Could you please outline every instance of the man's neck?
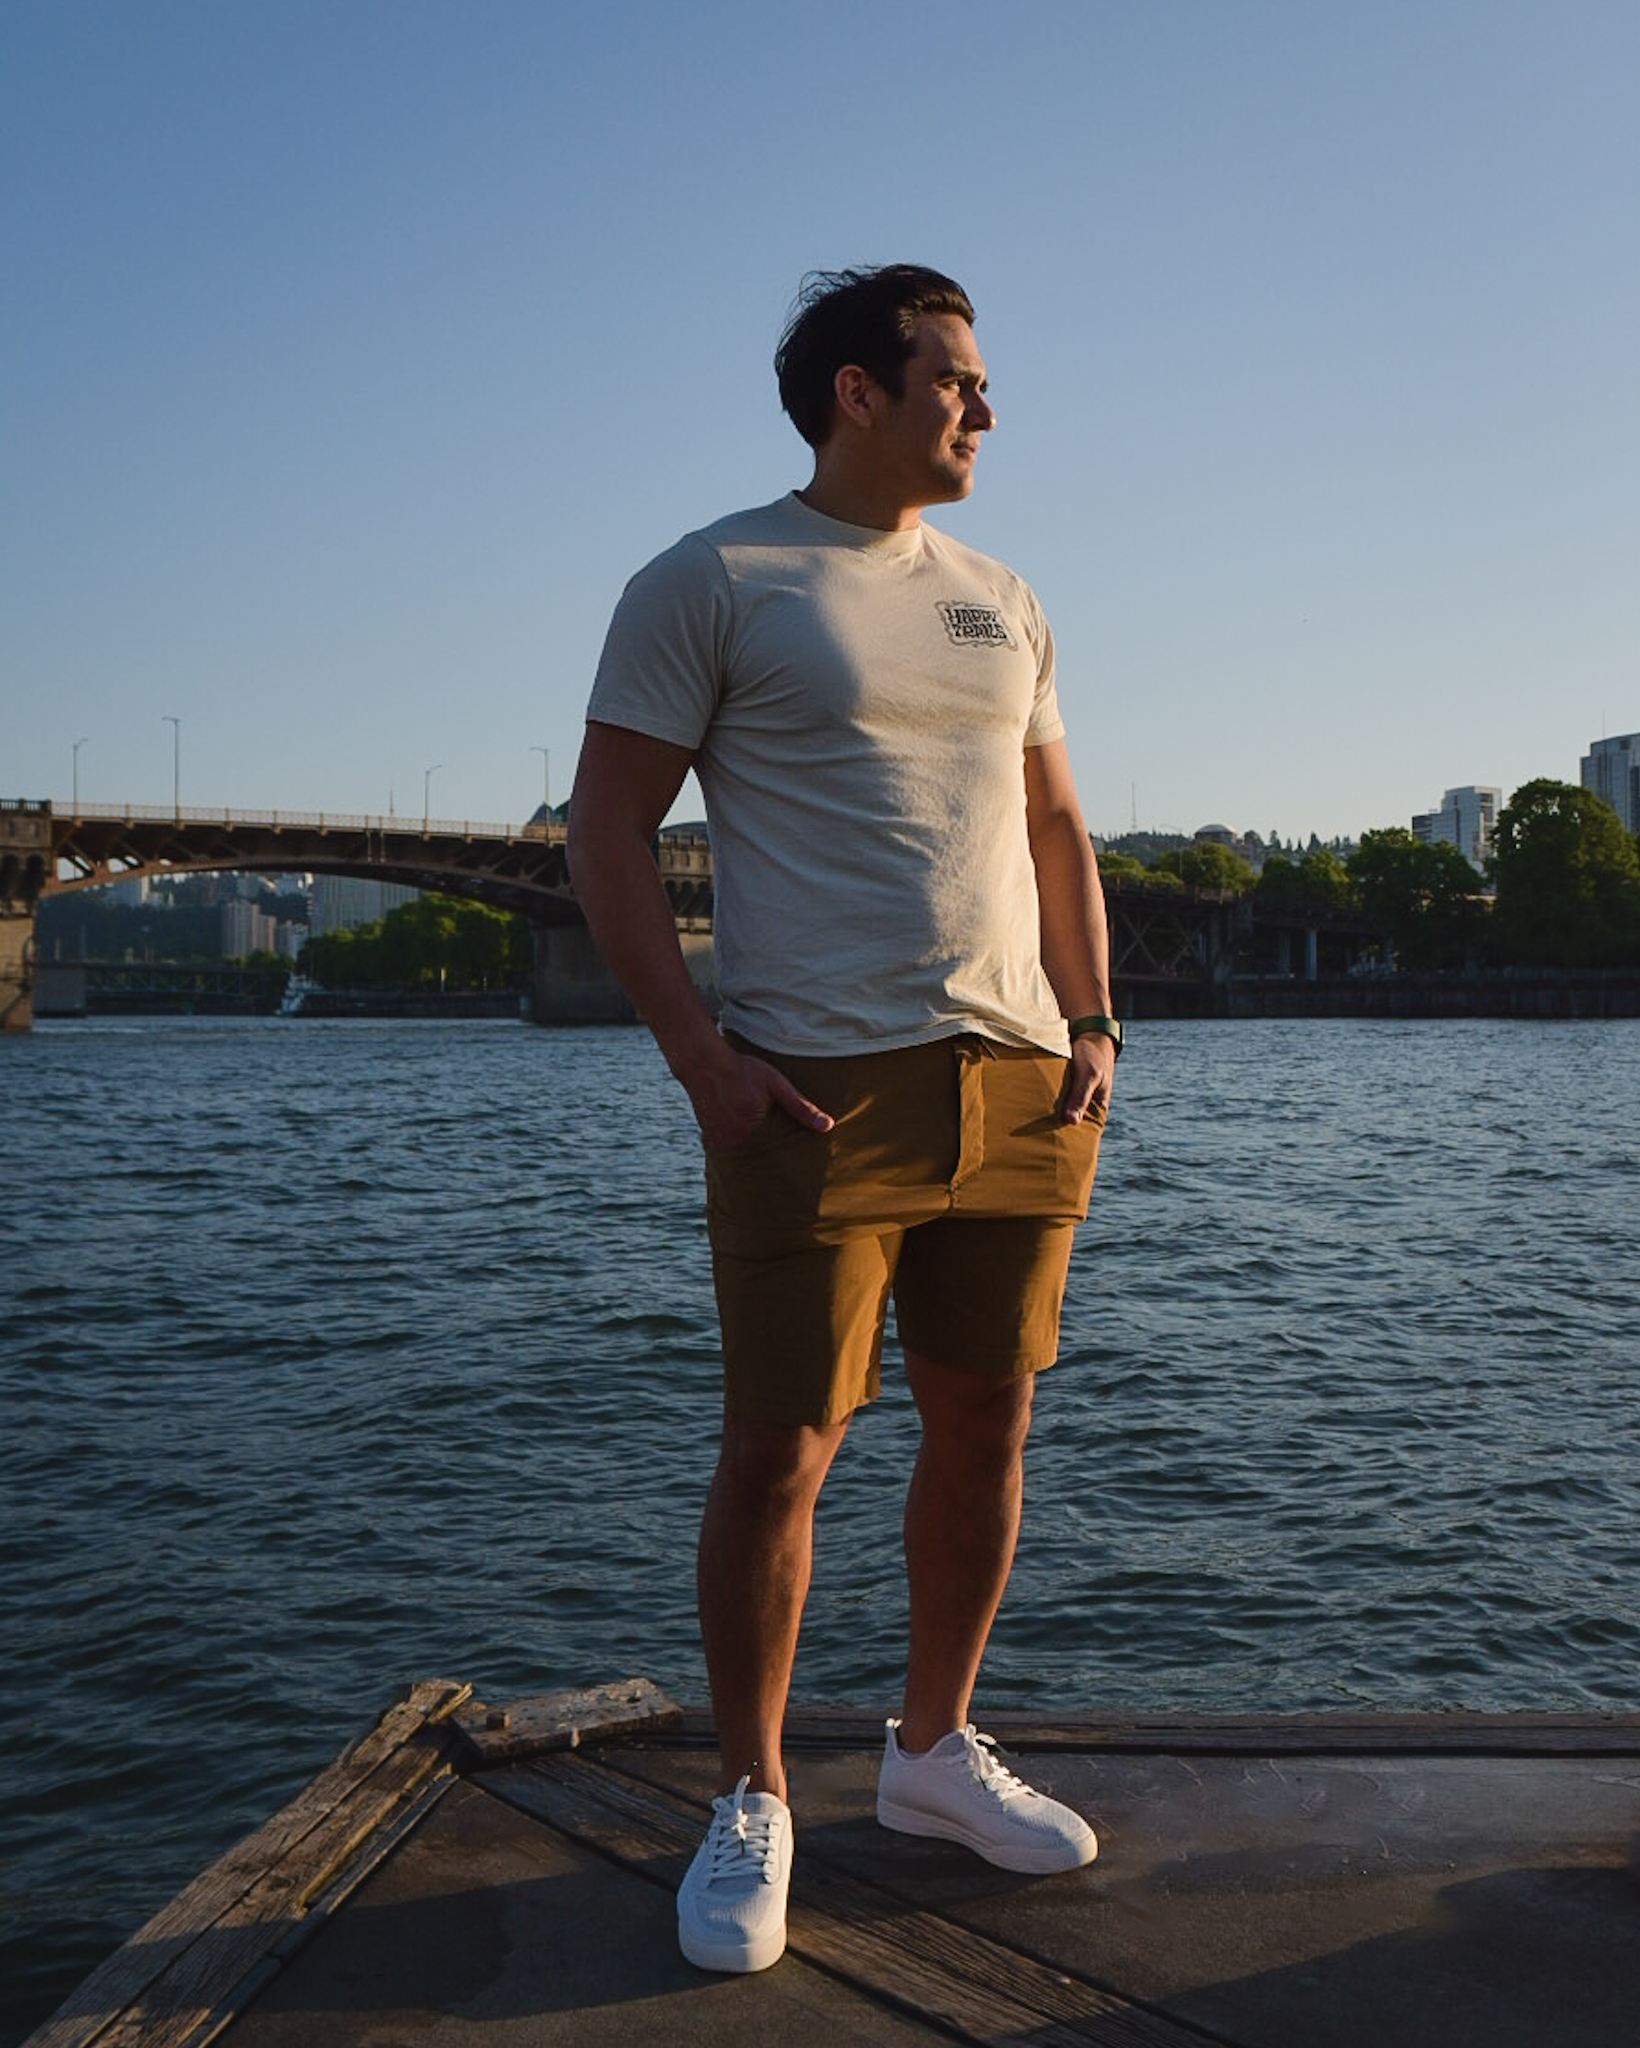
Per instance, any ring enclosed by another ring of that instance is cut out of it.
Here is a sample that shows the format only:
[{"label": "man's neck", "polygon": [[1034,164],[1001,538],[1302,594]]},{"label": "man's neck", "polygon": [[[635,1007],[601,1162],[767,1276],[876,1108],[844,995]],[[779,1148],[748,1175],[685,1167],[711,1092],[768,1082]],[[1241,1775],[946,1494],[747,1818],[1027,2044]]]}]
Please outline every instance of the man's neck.
[{"label": "man's neck", "polygon": [[887,532],[908,531],[920,523],[922,507],[899,504],[891,494],[871,487],[869,480],[823,474],[819,463],[810,484],[794,493],[801,502],[823,515],[848,524]]}]

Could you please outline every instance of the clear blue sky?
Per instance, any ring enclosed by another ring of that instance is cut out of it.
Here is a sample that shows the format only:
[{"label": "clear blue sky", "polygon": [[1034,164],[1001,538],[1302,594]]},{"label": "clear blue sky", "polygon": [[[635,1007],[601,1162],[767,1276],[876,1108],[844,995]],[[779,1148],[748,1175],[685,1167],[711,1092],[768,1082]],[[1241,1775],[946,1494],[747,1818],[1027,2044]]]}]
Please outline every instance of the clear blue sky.
[{"label": "clear blue sky", "polygon": [[777,410],[769,355],[804,270],[909,257],[951,270],[974,295],[1000,417],[972,501],[934,517],[1031,579],[1055,628],[1072,755],[1090,824],[1354,834],[1432,805],[1448,785],[1576,776],[1591,737],[1640,728],[1640,17],[1635,0],[1032,0],[1016,7],[908,0],[569,6],[513,0],[10,0],[1,12],[0,795],[68,797],[77,739],[82,799],[169,802],[178,716],[184,804],[412,812],[459,818],[518,820],[569,780],[603,625],[628,573],[687,528],[805,481],[804,450]]}]

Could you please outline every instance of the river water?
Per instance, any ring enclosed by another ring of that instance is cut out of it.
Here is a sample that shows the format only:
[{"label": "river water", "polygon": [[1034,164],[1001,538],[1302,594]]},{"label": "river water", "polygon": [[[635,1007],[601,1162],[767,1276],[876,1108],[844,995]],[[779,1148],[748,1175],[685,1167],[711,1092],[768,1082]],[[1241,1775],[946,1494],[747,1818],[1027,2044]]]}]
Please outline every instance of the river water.
[{"label": "river water", "polygon": [[[466,1677],[489,1699],[641,1671],[690,1700],[705,1697],[692,1611],[692,1531],[714,1448],[715,1336],[688,1109],[641,1031],[541,1031],[515,1024],[175,1020],[54,1024],[0,1046],[0,1414],[0,1627],[8,1678],[0,1710],[0,2042],[13,2042],[157,1905],[329,1761],[412,1677]],[[1040,1391],[1021,1554],[976,1703],[1074,1709],[1633,1708],[1640,1703],[1640,1252],[1640,1023],[1338,1022],[1151,1023],[1131,1040],[1065,1307],[1062,1360]],[[858,1419],[822,1502],[816,1579],[796,1680],[799,1698],[893,1707],[900,1668],[898,1493],[915,1438],[903,1387],[887,1368],[883,1401]]]}]

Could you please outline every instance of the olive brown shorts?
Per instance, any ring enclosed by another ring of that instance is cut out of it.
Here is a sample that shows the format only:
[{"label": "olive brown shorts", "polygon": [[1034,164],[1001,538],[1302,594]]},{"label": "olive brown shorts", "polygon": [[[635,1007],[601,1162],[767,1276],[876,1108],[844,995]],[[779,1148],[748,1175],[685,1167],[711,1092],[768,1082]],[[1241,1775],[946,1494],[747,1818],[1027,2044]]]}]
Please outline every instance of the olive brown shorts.
[{"label": "olive brown shorts", "polygon": [[726,1410],[740,1419],[788,1424],[835,1423],[878,1392],[884,1320],[892,1294],[902,1347],[934,1362],[1001,1379],[1051,1365],[1074,1225],[1087,1213],[1103,1119],[1097,1111],[1078,1126],[1059,1123],[1055,1109],[1067,1066],[1063,1057],[963,1034],[899,1050],[842,1057],[787,1057],[732,1040],[775,1066],[836,1121],[829,1132],[815,1134],[775,1110],[743,1145],[706,1155],[708,1225],[723,1343]]}]

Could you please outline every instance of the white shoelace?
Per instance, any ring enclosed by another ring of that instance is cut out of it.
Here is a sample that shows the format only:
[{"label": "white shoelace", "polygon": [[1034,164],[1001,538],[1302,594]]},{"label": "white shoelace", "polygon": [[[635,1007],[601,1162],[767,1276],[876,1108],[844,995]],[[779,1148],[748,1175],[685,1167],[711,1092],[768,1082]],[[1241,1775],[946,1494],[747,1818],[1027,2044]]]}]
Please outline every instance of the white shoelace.
[{"label": "white shoelace", "polygon": [[730,1877],[745,1879],[753,1876],[770,1885],[776,1881],[775,1840],[783,1815],[750,1811],[744,1803],[750,1774],[740,1779],[732,1794],[713,1799],[714,1819],[710,1833],[707,1882]]},{"label": "white shoelace", "polygon": [[969,1724],[962,1731],[970,1770],[976,1781],[987,1788],[1000,1800],[1004,1801],[1031,1793],[1033,1789],[1017,1777],[996,1754],[996,1740]]}]

